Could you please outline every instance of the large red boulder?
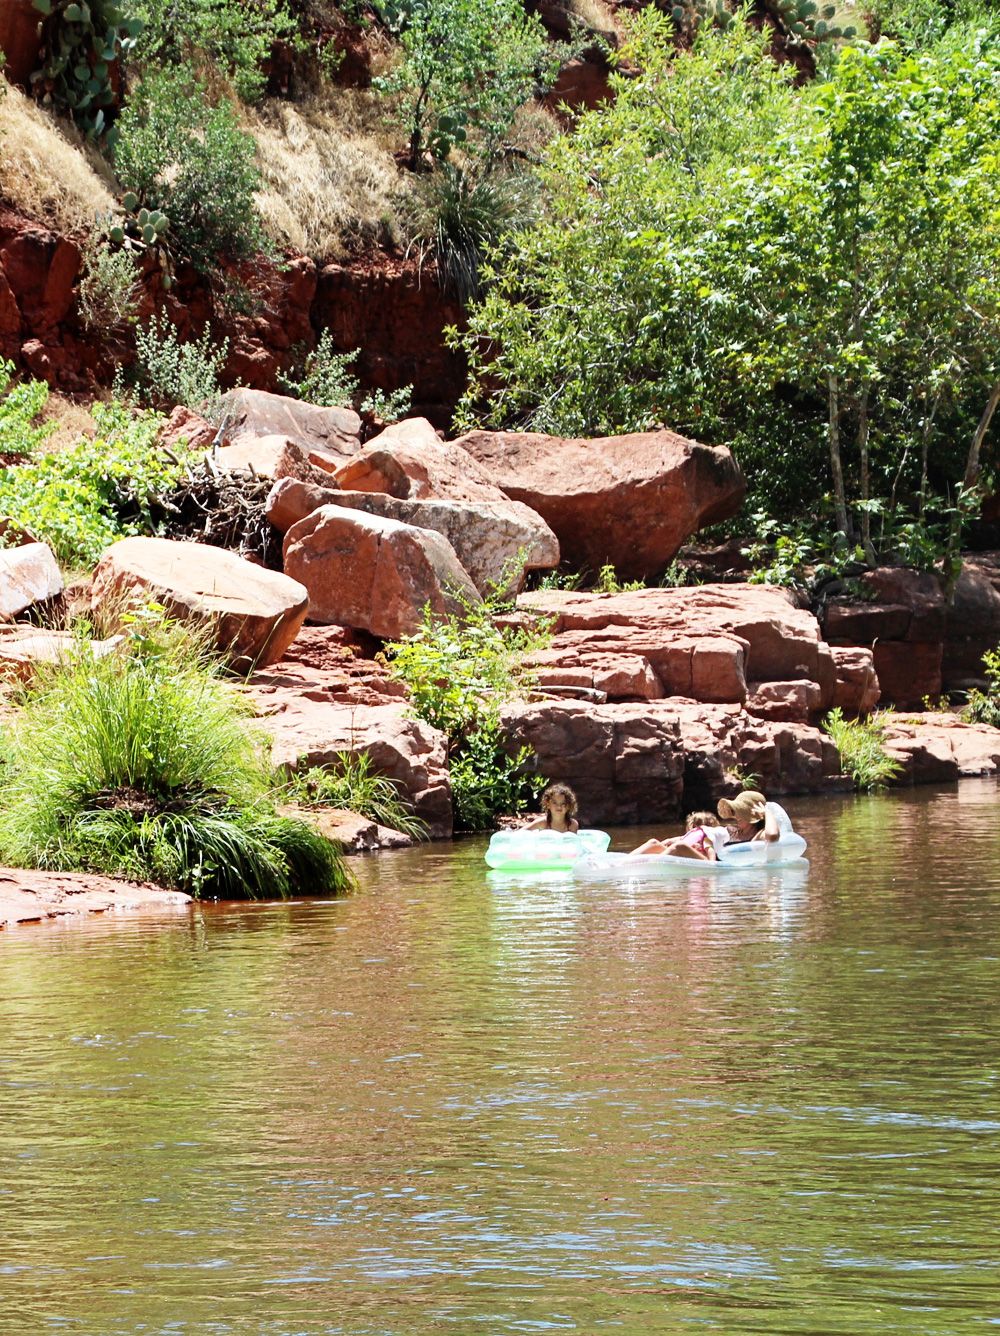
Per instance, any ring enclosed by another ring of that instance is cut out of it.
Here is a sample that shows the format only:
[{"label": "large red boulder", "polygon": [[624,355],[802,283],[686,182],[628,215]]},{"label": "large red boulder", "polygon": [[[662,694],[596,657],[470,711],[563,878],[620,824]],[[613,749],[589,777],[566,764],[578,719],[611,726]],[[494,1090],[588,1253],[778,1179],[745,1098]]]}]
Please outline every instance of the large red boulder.
[{"label": "large red boulder", "polygon": [[278,436],[288,437],[308,451],[325,457],[332,469],[360,449],[361,419],[353,410],[339,407],[324,407],[259,390],[238,389],[229,392],[221,401],[224,439],[228,445],[243,437],[259,437]]},{"label": "large red boulder", "polygon": [[296,524],[287,532],[283,546],[285,572],[308,589],[311,619],[365,630],[390,640],[414,633],[420,626],[427,605],[435,615],[462,615],[467,602],[479,602],[479,595],[447,540],[435,532],[335,505],[324,505]]},{"label": "large red boulder", "polygon": [[28,542],[0,551],[0,621],[17,616],[36,603],[44,602],[60,594],[64,587],[59,565],[47,545],[36,542]]},{"label": "large red boulder", "polygon": [[490,474],[457,445],[441,441],[427,419],[414,417],[388,427],[336,471],[337,483],[346,491],[383,493],[401,499],[449,499],[462,502],[487,501],[503,502],[507,498]]},{"label": "large red boulder", "polygon": [[230,551],[206,545],[135,536],[117,542],[104,551],[93,576],[92,605],[95,611],[105,609],[112,614],[136,594],[152,596],[173,617],[201,622],[212,627],[217,647],[241,667],[271,663],[280,657],[299,631],[308,609],[307,590],[288,576],[254,565]]},{"label": "large red boulder", "polygon": [[293,478],[280,478],[266,500],[266,513],[272,524],[284,532],[324,504],[332,504],[390,518],[412,526],[437,532],[451,544],[460,562],[481,594],[486,595],[492,587],[519,590],[529,569],[546,569],[559,564],[558,542],[544,521],[527,507],[507,499],[464,502],[433,498],[417,500],[401,499],[380,492],[330,490]]},{"label": "large red boulder", "polygon": [[477,460],[506,494],[539,512],[558,537],[565,562],[594,571],[610,563],[623,578],[647,578],[663,573],[681,547],[699,528],[730,517],[738,511],[745,493],[745,479],[729,449],[708,447],[666,430],[587,440],[567,440],[538,434],[474,431],[455,442]]}]

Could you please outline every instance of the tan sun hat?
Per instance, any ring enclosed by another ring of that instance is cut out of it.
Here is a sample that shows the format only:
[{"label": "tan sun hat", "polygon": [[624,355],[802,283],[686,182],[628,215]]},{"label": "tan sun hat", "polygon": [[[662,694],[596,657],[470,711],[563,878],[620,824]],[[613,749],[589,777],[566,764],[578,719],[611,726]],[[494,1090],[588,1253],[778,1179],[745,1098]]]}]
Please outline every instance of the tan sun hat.
[{"label": "tan sun hat", "polygon": [[733,800],[721,799],[718,803],[718,814],[724,820],[735,818],[750,825],[765,819],[766,799],[763,794],[756,791],[749,790],[741,793]]}]

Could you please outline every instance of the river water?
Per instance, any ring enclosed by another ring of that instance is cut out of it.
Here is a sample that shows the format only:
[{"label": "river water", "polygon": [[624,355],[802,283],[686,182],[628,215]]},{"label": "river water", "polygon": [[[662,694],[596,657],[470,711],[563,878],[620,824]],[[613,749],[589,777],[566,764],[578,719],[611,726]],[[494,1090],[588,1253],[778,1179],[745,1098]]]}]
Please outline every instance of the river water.
[{"label": "river water", "polygon": [[[0,932],[0,1331],[5,1335],[291,1336],[552,1333],[965,1333],[1000,1327],[1000,788],[992,780],[878,797],[790,800],[786,806],[810,844],[811,870],[695,877],[643,888],[487,876],[479,840],[364,859],[361,894],[342,902],[204,906],[166,918],[123,916]],[[617,831],[613,847],[626,847],[644,832]]]}]

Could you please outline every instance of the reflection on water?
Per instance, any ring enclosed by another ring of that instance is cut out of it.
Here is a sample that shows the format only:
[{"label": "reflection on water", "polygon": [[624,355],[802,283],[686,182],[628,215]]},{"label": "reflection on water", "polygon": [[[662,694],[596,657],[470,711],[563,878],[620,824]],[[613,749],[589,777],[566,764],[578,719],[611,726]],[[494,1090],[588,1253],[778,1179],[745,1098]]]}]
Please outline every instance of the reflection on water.
[{"label": "reflection on water", "polygon": [[989,782],[871,799],[789,800],[789,812],[809,841],[810,866],[618,886],[486,873],[480,841],[386,855],[362,863],[363,893],[349,902],[203,907],[179,919],[122,918],[0,934],[0,1309],[3,1333],[291,1335],[562,1332],[960,1333],[1000,1324],[996,1255],[1000,881],[1000,790]]}]

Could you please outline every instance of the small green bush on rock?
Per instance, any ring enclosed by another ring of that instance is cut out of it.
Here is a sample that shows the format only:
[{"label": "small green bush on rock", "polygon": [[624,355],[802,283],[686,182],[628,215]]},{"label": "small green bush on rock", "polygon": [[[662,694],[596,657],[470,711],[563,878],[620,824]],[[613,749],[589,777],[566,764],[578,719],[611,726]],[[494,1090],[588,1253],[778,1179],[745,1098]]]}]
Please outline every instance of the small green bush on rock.
[{"label": "small green bush on rock", "polygon": [[970,722],[984,723],[1000,729],[1000,649],[986,653],[982,658],[988,682],[987,691],[974,689],[970,692],[968,702],[962,716]]},{"label": "small green bush on rock", "polygon": [[300,822],[275,814],[264,748],[249,728],[247,703],[200,662],[185,638],[150,639],[147,628],[135,654],[96,659],[82,641],[75,658],[46,674],[32,687],[8,736],[0,801],[0,856],[13,865],[94,872],[163,884],[199,896],[280,897],[303,889],[311,893],[341,890],[350,882],[337,847]]},{"label": "small green bush on rock", "polygon": [[878,714],[866,720],[846,720],[838,707],[831,711],[824,722],[824,728],[837,746],[843,772],[851,776],[856,788],[867,790],[883,787],[899,774],[902,768],[901,764],[888,756],[884,748],[885,728]]},{"label": "small green bush on rock", "polygon": [[415,816],[409,806],[401,797],[398,785],[391,779],[374,771],[371,758],[367,753],[341,753],[330,767],[310,767],[281,780],[276,791],[283,801],[293,802],[302,807],[335,807],[347,809],[387,827],[400,831],[414,839],[425,838],[426,824]]}]

